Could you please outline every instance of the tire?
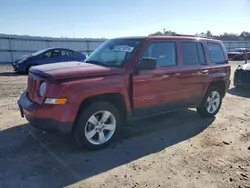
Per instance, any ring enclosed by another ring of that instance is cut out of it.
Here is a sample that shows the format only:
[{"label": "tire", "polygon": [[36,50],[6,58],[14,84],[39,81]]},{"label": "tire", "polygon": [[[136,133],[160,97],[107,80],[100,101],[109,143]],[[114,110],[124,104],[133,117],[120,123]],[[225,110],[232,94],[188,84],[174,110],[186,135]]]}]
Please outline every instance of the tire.
[{"label": "tire", "polygon": [[25,74],[29,74],[29,72],[30,68],[34,65],[31,65],[27,66],[25,70]]},{"label": "tire", "polygon": [[[198,114],[202,117],[206,118],[210,118],[215,116],[218,112],[220,109],[222,102],[222,96],[221,91],[218,87],[212,86],[207,91],[201,103],[197,109]],[[216,94],[216,96],[212,101],[211,98],[215,94]]]},{"label": "tire", "polygon": [[[122,125],[120,112],[112,105],[110,103],[99,101],[100,102],[95,102],[86,108],[80,111],[79,116],[76,122],[76,126],[73,133],[76,141],[78,145],[91,150],[99,150],[104,148],[108,146],[111,142],[115,140],[119,134]],[[104,115],[105,113],[108,117],[106,121],[102,124],[97,124],[106,119]],[[102,116],[105,119],[101,120]],[[104,136],[105,139],[103,139],[103,134]],[[107,130],[107,128],[110,129],[111,130]],[[110,115],[108,116],[108,112]],[[109,126],[106,125],[109,124]]]}]

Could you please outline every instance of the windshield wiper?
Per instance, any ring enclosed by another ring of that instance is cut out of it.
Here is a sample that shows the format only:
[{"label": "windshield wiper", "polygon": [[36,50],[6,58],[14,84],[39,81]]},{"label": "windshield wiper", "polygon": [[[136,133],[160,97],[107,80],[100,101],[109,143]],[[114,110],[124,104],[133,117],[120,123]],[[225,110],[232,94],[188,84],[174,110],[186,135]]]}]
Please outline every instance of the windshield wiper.
[{"label": "windshield wiper", "polygon": [[89,60],[90,61],[85,61],[85,63],[95,64],[100,65],[104,65],[104,63],[99,61]]}]

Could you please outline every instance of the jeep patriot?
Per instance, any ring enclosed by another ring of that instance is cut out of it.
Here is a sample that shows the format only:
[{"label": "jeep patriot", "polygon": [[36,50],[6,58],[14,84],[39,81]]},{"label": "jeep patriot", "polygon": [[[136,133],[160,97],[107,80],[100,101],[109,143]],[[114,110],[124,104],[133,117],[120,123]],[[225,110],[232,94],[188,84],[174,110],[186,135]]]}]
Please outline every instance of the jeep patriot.
[{"label": "jeep patriot", "polygon": [[22,117],[26,117],[30,124],[42,130],[56,130],[73,134],[78,144],[89,149],[102,149],[117,137],[122,125],[132,119],[159,114],[182,108],[194,107],[202,117],[212,117],[217,114],[230,83],[229,79],[231,71],[226,50],[221,41],[205,38],[185,36],[149,36],[147,37],[139,37],[119,38],[108,40],[99,47],[83,62],[59,63],[32,67],[28,76],[27,90],[22,94],[18,102]]}]

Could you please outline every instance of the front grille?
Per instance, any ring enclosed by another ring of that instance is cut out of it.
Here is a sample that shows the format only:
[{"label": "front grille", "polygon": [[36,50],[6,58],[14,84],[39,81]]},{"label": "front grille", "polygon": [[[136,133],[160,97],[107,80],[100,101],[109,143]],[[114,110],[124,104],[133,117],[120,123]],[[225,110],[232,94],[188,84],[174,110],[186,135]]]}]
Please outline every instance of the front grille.
[{"label": "front grille", "polygon": [[237,70],[235,73],[235,81],[236,81],[240,83],[246,84],[250,84],[250,71],[244,70]]},{"label": "front grille", "polygon": [[28,76],[28,79],[27,90],[30,100],[33,101],[38,102],[35,100],[39,97],[37,93],[38,93],[38,90],[40,86],[42,80],[38,77],[34,75],[32,75],[31,72]]}]

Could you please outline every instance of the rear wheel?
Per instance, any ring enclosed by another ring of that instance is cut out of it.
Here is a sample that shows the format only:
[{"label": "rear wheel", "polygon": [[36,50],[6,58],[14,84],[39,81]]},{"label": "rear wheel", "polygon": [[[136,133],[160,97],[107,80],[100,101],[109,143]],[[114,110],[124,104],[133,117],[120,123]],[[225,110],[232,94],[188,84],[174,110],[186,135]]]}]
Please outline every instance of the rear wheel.
[{"label": "rear wheel", "polygon": [[96,150],[104,148],[110,144],[117,136],[120,130],[121,126],[121,120],[119,111],[112,105],[106,102],[95,102],[85,109],[80,112],[79,117],[76,123],[76,127],[74,131],[74,136],[76,140],[79,145],[88,148],[86,149]]},{"label": "rear wheel", "polygon": [[220,109],[222,102],[222,97],[220,89],[217,87],[210,87],[207,92],[202,101],[200,105],[197,109],[197,112],[203,117],[212,117],[216,115]]}]

